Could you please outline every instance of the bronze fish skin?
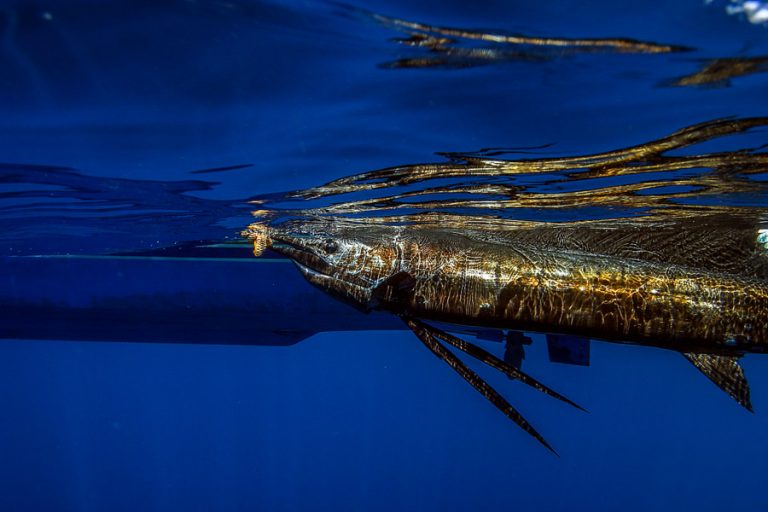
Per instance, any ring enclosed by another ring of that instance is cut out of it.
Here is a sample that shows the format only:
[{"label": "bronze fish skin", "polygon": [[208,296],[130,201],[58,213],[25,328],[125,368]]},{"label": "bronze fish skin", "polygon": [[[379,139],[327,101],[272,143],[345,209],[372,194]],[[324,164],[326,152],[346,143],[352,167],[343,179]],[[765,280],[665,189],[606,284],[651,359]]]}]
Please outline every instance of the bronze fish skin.
[{"label": "bronze fish skin", "polygon": [[327,225],[318,229],[309,225],[302,234],[272,230],[273,248],[293,258],[309,281],[366,309],[383,308],[421,318],[461,324],[569,334],[652,345],[688,352],[730,353],[763,352],[768,348],[768,282],[761,279],[670,264],[575,251],[551,250],[530,245],[479,241],[460,233],[413,229],[401,226],[345,226],[332,232]]}]

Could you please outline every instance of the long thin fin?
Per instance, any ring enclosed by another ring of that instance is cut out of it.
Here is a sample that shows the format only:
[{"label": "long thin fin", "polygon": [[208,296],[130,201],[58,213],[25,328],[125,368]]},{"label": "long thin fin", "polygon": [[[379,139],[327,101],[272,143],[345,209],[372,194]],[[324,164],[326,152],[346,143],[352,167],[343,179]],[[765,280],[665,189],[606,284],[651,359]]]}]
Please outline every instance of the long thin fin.
[{"label": "long thin fin", "polygon": [[741,405],[749,411],[753,412],[750,396],[750,391],[748,382],[745,377],[743,369],[738,362],[738,357],[716,355],[697,353],[682,353],[686,358],[698,369],[713,382]]},{"label": "long thin fin", "polygon": [[424,325],[407,317],[402,317],[405,323],[433,354],[445,362],[497,408],[526,432],[537,440],[556,455],[559,455],[552,447],[523,417],[517,410],[503,398],[500,394],[469,368],[456,356],[442,345]]},{"label": "long thin fin", "polygon": [[580,410],[587,412],[585,409],[566,397],[560,394],[518,369],[483,349],[475,345],[433,326],[428,325],[415,318],[409,319],[420,328],[430,332],[432,335],[445,342],[512,378],[517,379],[526,384],[541,392],[566,403]]}]

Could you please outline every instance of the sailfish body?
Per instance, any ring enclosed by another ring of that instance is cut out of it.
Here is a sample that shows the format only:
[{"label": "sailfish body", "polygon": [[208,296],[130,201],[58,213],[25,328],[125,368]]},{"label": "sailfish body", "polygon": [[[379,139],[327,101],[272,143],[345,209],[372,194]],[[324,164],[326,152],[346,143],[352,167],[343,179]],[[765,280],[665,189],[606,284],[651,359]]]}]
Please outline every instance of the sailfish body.
[{"label": "sailfish body", "polygon": [[[739,248],[755,258],[756,272],[728,272],[734,265],[729,254],[715,249],[698,268],[680,263],[690,260],[691,254],[664,255],[650,249],[658,240],[588,228],[569,233],[567,228],[542,232],[522,231],[505,235],[399,226],[358,224],[325,219],[252,230],[249,234],[259,251],[266,244],[292,258],[309,281],[332,294],[366,309],[384,309],[399,315],[422,342],[510,418],[550,449],[546,441],[507,401],[440,343],[448,344],[549,395],[579,407],[571,401],[480,348],[423,322],[431,320],[474,326],[559,333],[656,346],[680,351],[690,362],[744,407],[751,410],[748,385],[737,359],[746,352],[765,352],[768,347],[768,281],[762,277],[763,254],[754,254],[761,245],[750,228],[743,231],[755,247]],[[577,248],[583,238],[603,240],[603,253],[589,252]],[[635,241],[631,244],[613,243],[616,239]],[[729,234],[738,238],[738,228]],[[637,252],[645,257],[629,257]]]},{"label": "sailfish body", "polygon": [[687,351],[764,351],[768,346],[768,281],[757,278],[643,260],[565,250],[553,250],[516,243],[480,241],[464,234],[397,227],[345,227],[332,236],[326,229],[297,235],[274,233],[275,246],[299,262],[308,280],[365,308],[384,308],[421,318],[470,325],[574,334],[597,338],[652,344]]}]

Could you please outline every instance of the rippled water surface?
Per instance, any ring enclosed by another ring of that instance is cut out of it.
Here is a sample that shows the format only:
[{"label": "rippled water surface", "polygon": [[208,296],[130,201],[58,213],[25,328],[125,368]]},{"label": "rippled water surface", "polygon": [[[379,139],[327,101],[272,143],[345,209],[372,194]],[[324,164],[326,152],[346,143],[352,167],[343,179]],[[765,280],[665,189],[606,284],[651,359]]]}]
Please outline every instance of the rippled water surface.
[{"label": "rippled water surface", "polygon": [[[415,223],[432,228],[490,228],[558,223],[686,219],[678,225],[695,237],[670,258],[695,266],[701,253],[740,273],[765,277],[761,258],[741,249],[743,231],[763,234],[752,242],[765,245],[768,35],[761,2],[691,1],[661,2],[376,2],[164,0],[35,2],[0,0],[0,371],[0,500],[3,510],[680,510],[765,510],[762,474],[768,467],[768,359],[752,353],[740,361],[750,382],[754,415],[712,385],[677,352],[644,346],[592,341],[589,366],[552,363],[543,334],[532,334],[522,368],[591,411],[587,415],[471,363],[528,418],[560,454],[556,457],[518,429],[429,353],[390,314],[361,314],[305,283],[290,261],[272,253],[256,260],[241,233],[249,224],[298,215]],[[505,351],[498,331],[469,332],[468,337],[500,357]]]}]

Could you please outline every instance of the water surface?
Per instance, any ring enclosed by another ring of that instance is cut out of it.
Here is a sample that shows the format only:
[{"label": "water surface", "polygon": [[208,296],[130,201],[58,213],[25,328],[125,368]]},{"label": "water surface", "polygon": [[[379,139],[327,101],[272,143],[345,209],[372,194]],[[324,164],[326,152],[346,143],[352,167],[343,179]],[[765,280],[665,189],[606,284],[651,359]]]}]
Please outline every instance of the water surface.
[{"label": "water surface", "polygon": [[[249,200],[317,186],[345,176],[392,167],[450,161],[435,153],[490,154],[500,150],[505,158],[552,158],[594,154],[642,144],[704,121],[765,116],[767,28],[726,10],[727,2],[575,2],[472,4],[465,2],[366,2],[353,5],[319,2],[115,1],[111,2],[0,3],[0,162],[0,254],[7,259],[45,255],[34,280],[4,259],[3,290],[13,300],[25,295],[73,302],[106,268],[71,265],[66,276],[51,262],[65,256],[157,255],[176,246],[182,256],[244,259],[249,251],[195,253],[190,247],[240,241],[239,233],[251,220]],[[768,365],[760,354],[744,358],[756,414],[745,412],[676,353],[647,348],[593,342],[590,367],[549,363],[541,334],[527,350],[525,370],[591,410],[586,415],[490,373],[485,376],[531,418],[562,455],[556,459],[511,424],[419,345],[409,332],[386,330],[321,333],[287,347],[259,344],[260,325],[253,322],[254,345],[166,344],[7,339],[0,344],[0,411],[1,497],[7,510],[254,510],[390,510],[394,509],[673,510],[682,508],[760,510],[767,506],[760,479],[767,458]],[[669,53],[588,51],[503,43],[441,32],[445,27],[471,33],[566,39],[629,39],[674,47]],[[172,260],[174,271],[156,274],[158,291],[196,289],[226,295],[234,286]],[[676,150],[679,156],[741,150],[762,154],[767,131],[757,127]],[[709,203],[759,210],[767,205],[760,184],[755,189],[708,197]],[[618,176],[578,182],[562,179],[562,193],[628,184]],[[138,283],[101,281],[99,293],[124,299]],[[607,217],[623,206],[609,204],[579,213]],[[428,25],[419,37],[391,19]],[[109,272],[131,276],[132,267],[118,259]],[[517,182],[535,193],[547,185],[533,178]],[[694,179],[704,171],[691,167],[674,177]],[[154,331],[149,323],[135,337],[151,342]],[[277,292],[254,286],[252,298]],[[103,317],[105,341],[116,339]],[[425,36],[457,41],[424,44]],[[486,341],[483,346],[500,353],[502,344]],[[570,216],[561,209],[548,220]]]}]

